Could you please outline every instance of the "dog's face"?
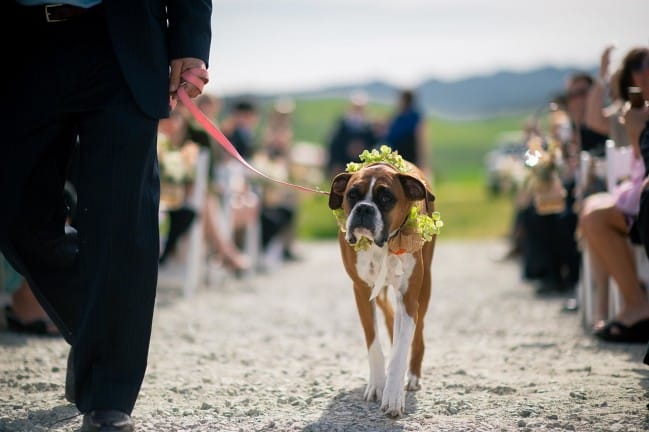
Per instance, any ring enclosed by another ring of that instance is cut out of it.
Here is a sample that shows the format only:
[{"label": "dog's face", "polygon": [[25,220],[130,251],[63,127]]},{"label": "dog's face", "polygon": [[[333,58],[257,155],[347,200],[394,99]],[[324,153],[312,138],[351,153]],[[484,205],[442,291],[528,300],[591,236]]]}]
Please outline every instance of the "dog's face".
[{"label": "dog's face", "polygon": [[365,167],[354,173],[340,173],[333,180],[329,197],[329,207],[334,210],[342,207],[346,216],[346,239],[348,243],[354,244],[363,236],[371,240],[379,247],[383,247],[392,232],[396,231],[403,223],[408,216],[413,202],[424,199],[434,200],[432,193],[427,189],[423,181],[414,175],[401,173],[390,165],[380,163]]}]

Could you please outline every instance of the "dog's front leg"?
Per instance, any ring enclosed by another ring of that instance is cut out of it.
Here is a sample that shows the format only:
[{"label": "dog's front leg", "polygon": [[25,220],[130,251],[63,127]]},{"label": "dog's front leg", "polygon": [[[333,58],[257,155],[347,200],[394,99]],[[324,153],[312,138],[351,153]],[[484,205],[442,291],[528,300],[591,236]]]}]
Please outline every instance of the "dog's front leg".
[{"label": "dog's front leg", "polygon": [[362,326],[364,331],[368,351],[369,369],[370,367],[369,381],[364,394],[364,398],[369,401],[374,400],[381,400],[383,391],[385,384],[385,367],[383,354],[378,336],[375,301],[369,301],[370,293],[369,287],[366,284],[354,283],[354,290],[357,307]]},{"label": "dog's front leg", "polygon": [[395,315],[394,330],[394,337],[386,384],[383,394],[382,400],[381,409],[391,416],[402,416],[405,406],[405,400],[404,379],[406,370],[408,354],[410,346],[414,333],[416,322],[416,317],[409,314],[401,294],[397,292],[397,306]]}]

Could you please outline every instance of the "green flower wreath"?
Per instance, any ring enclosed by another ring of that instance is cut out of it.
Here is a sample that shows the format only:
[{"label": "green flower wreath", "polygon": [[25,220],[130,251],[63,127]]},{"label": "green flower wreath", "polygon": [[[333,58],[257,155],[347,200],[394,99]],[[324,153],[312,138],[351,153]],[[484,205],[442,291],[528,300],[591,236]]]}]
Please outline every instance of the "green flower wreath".
[{"label": "green flower wreath", "polygon": [[[374,149],[371,151],[365,150],[359,155],[360,163],[351,162],[347,164],[346,171],[351,173],[359,171],[363,168],[371,164],[378,163],[386,163],[391,165],[402,173],[408,173],[411,169],[401,156],[386,145],[382,145],[379,150]],[[433,236],[439,234],[444,224],[441,218],[440,213],[436,211],[429,215],[419,213],[419,207],[414,204],[404,225],[404,228],[412,228],[421,236],[424,242],[431,241]],[[342,208],[333,210],[334,216],[341,231],[344,233],[346,229],[346,217]],[[369,238],[362,236],[353,246],[355,251],[366,250],[371,246],[372,242]]]},{"label": "green flower wreath", "polygon": [[359,155],[360,163],[351,162],[347,164],[346,171],[351,173],[356,172],[369,165],[376,163],[386,163],[391,165],[402,173],[406,173],[411,170],[407,163],[404,161],[403,157],[386,145],[382,145],[379,150],[374,149],[371,151],[365,150]]}]

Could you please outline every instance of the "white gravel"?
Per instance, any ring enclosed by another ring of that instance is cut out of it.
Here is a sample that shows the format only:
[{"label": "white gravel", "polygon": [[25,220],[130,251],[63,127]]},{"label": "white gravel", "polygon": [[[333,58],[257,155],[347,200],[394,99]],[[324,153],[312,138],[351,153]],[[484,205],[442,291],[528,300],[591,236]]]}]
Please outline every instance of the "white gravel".
[{"label": "white gravel", "polygon": [[[368,372],[365,346],[350,285],[334,242],[300,243],[301,260],[269,273],[242,280],[228,279],[200,290],[190,299],[183,298],[177,287],[160,285],[147,374],[133,416],[138,431],[540,431],[648,431],[649,368],[641,363],[645,346],[602,344],[583,332],[577,315],[560,311],[563,298],[535,298],[532,288],[521,281],[517,264],[495,262],[493,258],[505,250],[501,241],[447,241],[440,237],[433,265],[433,296],[426,320],[423,389],[407,395],[406,414],[395,421],[380,413],[379,404],[361,399]],[[61,339],[27,338],[0,331],[0,431],[76,431],[82,422],[74,407],[64,401],[63,392],[67,346]]]}]

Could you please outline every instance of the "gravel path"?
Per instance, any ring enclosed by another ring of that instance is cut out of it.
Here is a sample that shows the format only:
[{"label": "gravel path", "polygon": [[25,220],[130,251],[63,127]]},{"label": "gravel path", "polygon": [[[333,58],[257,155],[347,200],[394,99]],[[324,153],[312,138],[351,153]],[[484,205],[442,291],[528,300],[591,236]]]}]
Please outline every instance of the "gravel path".
[{"label": "gravel path", "polygon": [[[603,344],[584,334],[577,315],[561,312],[562,298],[536,298],[531,287],[521,282],[516,263],[496,263],[493,258],[504,252],[500,241],[440,241],[433,264],[433,296],[426,320],[425,339],[427,344],[422,391],[407,394],[406,414],[396,421],[382,415],[377,402],[363,402],[362,395],[368,372],[365,347],[350,285],[341,264],[336,243],[330,242],[300,244],[302,260],[267,274],[244,280],[229,279],[198,292],[188,300],[172,285],[160,287],[154,325],[148,371],[133,415],[138,431],[495,431],[648,431],[649,368],[641,363],[645,346]],[[75,409],[62,398],[67,346],[59,339],[27,338],[0,331],[0,431],[76,431],[81,423]]]}]

